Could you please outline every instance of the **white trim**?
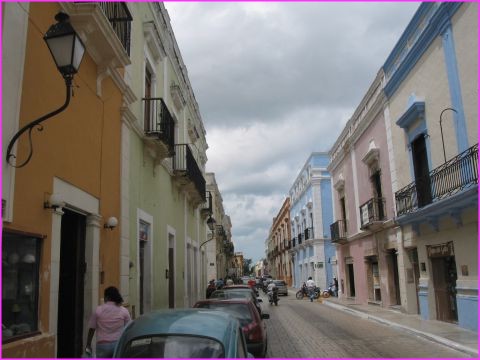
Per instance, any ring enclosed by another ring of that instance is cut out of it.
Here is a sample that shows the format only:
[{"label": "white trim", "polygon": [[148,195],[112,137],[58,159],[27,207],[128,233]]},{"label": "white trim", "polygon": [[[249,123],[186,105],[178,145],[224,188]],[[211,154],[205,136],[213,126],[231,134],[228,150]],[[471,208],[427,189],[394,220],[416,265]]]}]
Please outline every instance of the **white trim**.
[{"label": "white trim", "polygon": [[[27,39],[28,19],[29,3],[25,2],[10,2],[2,4],[4,8],[3,17],[3,25],[2,44],[3,56],[2,60],[3,64],[3,91],[2,124],[2,154],[6,154],[8,144],[16,131],[18,130],[20,109],[21,103],[24,68]],[[3,217],[3,221],[13,222],[13,210],[15,179],[15,168],[11,167],[4,161],[2,161],[2,200],[6,201],[5,213]],[[16,144],[12,150],[12,154],[16,154]],[[8,84],[8,91],[6,91],[6,84]]]},{"label": "white trim", "polygon": [[140,264],[139,229],[140,221],[144,222],[149,224],[149,229],[148,240],[145,249],[145,260],[148,260],[148,263],[145,263],[144,279],[146,280],[144,284],[144,301],[145,301],[143,310],[145,314],[152,310],[154,289],[153,286],[153,272],[154,234],[154,220],[152,215],[138,208],[137,209],[136,234],[135,238],[137,251],[136,250],[137,268],[137,293],[138,305],[140,308],[140,273],[141,269],[139,268]]},{"label": "white trim", "polygon": [[[87,264],[87,272],[85,276],[84,309],[83,308],[84,320],[84,336],[86,336],[86,329],[88,325],[87,319],[98,304],[99,284],[99,253],[101,221],[102,217],[99,214],[99,209],[100,201],[96,198],[80,189],[57,178],[53,178],[53,193],[60,193],[67,207],[87,215],[87,220],[85,238],[85,261]],[[49,332],[56,335],[57,331],[59,288],[60,266],[61,226],[61,222],[63,213],[60,207],[52,214],[51,256],[49,318]],[[57,348],[55,343],[55,354]]]},{"label": "white trim", "polygon": [[353,146],[350,153],[351,154],[352,168],[353,181],[354,191],[354,195],[355,205],[354,212],[357,220],[356,227],[355,231],[358,232],[361,224],[359,211],[356,209],[359,209],[359,203],[358,184],[356,160],[355,148],[354,150]]}]

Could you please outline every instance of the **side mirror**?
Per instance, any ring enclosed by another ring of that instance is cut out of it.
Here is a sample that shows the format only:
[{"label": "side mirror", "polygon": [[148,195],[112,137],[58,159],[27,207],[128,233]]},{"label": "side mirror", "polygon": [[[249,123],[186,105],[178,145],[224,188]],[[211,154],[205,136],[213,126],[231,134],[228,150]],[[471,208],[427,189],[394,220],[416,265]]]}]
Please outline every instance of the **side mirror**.
[{"label": "side mirror", "polygon": [[261,318],[264,319],[269,319],[270,317],[271,316],[267,313],[262,313]]}]

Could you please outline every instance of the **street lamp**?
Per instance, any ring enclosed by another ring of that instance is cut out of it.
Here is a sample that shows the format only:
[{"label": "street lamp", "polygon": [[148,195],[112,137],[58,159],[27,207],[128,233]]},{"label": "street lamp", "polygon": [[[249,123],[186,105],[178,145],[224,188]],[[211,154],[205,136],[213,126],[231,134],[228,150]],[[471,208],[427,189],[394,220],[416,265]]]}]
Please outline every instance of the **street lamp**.
[{"label": "street lamp", "polygon": [[[51,112],[28,124],[21,129],[14,135],[7,148],[6,160],[9,165],[18,168],[25,166],[30,160],[33,154],[33,150],[31,134],[34,127],[38,126],[38,131],[42,131],[43,127],[39,124],[48,119],[56,115],[66,109],[70,101],[73,76],[77,73],[85,51],[85,46],[71,25],[67,14],[60,12],[55,16],[56,23],[50,27],[44,37],[46,43],[58,69],[65,81],[66,87],[66,99],[64,104],[56,110]],[[25,161],[19,165],[13,164],[9,161],[17,157],[12,153],[13,146],[20,136],[28,130],[30,152]]]},{"label": "street lamp", "polygon": [[207,221],[207,225],[209,229],[210,229],[212,233],[211,234],[211,238],[207,239],[207,240],[200,244],[199,248],[201,247],[208,242],[214,239],[215,237],[215,231],[214,233],[215,225],[216,221],[215,220],[212,216],[210,216]]}]

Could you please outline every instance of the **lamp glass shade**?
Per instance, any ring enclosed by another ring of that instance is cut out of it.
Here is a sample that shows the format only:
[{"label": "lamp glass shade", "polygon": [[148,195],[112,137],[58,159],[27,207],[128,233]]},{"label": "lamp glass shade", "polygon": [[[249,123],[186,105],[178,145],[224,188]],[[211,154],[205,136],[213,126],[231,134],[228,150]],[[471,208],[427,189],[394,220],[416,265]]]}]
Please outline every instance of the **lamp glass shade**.
[{"label": "lamp glass shade", "polygon": [[71,25],[66,14],[60,14],[63,16],[55,16],[59,23],[52,25],[45,35],[44,38],[51,53],[57,67],[64,77],[67,77],[77,73],[85,51],[85,47],[78,35]]},{"label": "lamp glass shade", "polygon": [[51,207],[59,207],[63,206],[63,200],[61,195],[57,193],[53,193],[50,197],[49,199],[49,203]]},{"label": "lamp glass shade", "polygon": [[106,226],[109,228],[114,228],[118,225],[118,221],[117,218],[112,216],[108,218]]}]

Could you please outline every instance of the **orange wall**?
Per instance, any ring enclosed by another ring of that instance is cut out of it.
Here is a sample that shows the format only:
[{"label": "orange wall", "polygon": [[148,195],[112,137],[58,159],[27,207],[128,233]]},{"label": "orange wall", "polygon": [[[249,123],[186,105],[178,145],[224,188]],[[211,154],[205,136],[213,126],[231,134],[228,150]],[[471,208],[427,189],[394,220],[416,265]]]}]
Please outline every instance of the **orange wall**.
[{"label": "orange wall", "polygon": [[[106,221],[111,215],[120,219],[120,169],[121,147],[121,122],[119,109],[122,104],[121,93],[109,77],[102,82],[102,98],[96,95],[96,84],[97,66],[86,52],[78,74],[74,77],[74,95],[68,108],[58,115],[47,120],[43,125],[43,131],[32,130],[34,152],[31,161],[23,168],[16,169],[13,223],[3,223],[4,227],[47,236],[42,245],[42,254],[40,278],[40,312],[39,323],[41,332],[48,331],[49,276],[52,218],[52,211],[43,208],[44,192],[53,193],[53,178],[57,177],[90,194],[100,200],[100,213]],[[66,92],[64,81],[57,69],[43,38],[45,32],[54,21],[54,16],[60,9],[57,3],[31,3],[20,117],[20,127],[63,105]],[[100,257],[101,267],[105,273],[105,286],[119,285],[119,257],[120,233],[118,227],[112,231],[101,229]],[[20,162],[28,155],[28,136],[23,135],[18,145],[17,154]],[[101,283],[100,298],[104,288]]]}]

